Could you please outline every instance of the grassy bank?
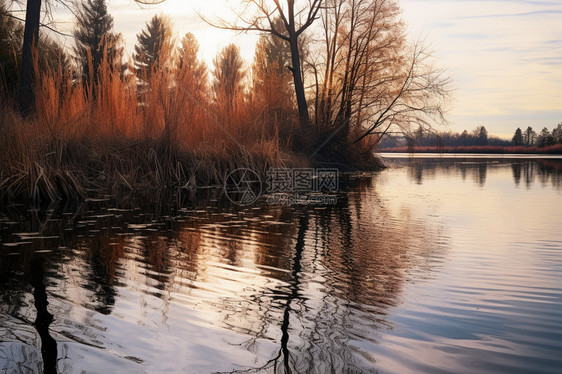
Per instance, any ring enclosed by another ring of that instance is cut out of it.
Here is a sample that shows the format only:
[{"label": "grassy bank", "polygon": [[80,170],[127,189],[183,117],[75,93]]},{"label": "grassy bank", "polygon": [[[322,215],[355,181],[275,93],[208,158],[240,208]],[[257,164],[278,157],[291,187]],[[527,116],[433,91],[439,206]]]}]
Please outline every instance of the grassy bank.
[{"label": "grassy bank", "polygon": [[221,185],[228,172],[240,167],[250,168],[262,174],[270,167],[293,166],[302,162],[289,155],[285,154],[271,143],[256,144],[246,150],[225,144],[189,149],[179,145],[172,146],[159,139],[140,140],[123,138],[62,140],[54,138],[34,136],[34,131],[21,132],[22,126],[9,126],[4,128],[1,144],[5,152],[0,163],[0,189],[3,201],[13,201],[41,203],[59,200],[73,200],[102,194],[116,196],[134,193],[149,195],[170,187],[194,188],[204,186]]},{"label": "grassy bank", "polygon": [[12,115],[12,121],[3,121],[0,134],[0,146],[3,150],[0,161],[0,192],[2,201],[40,204],[60,200],[78,200],[93,196],[108,195],[115,197],[134,194],[148,196],[156,194],[167,188],[193,188],[223,185],[226,174],[238,168],[250,168],[265,178],[267,170],[272,167],[335,167],[343,171],[358,169],[378,169],[382,164],[376,159],[365,159],[349,153],[343,158],[341,146],[328,145],[312,158],[304,153],[298,153],[290,148],[281,149],[278,139],[264,140],[243,145],[227,140],[220,140],[190,146],[163,136],[156,138],[144,138],[111,136],[105,137],[84,137],[61,138],[44,133],[36,123],[20,120],[16,115]]},{"label": "grassy bank", "polygon": [[475,153],[500,154],[562,154],[562,143],[550,146],[542,147],[507,146],[509,147],[497,146],[463,146],[453,147],[447,146],[443,147],[433,146],[423,146],[409,147],[405,146],[380,149],[381,152],[398,153],[468,153],[466,154]]},{"label": "grassy bank", "polygon": [[381,168],[381,164],[368,150],[344,141],[331,141],[319,148],[331,134],[329,129],[319,130],[300,126],[291,111],[281,115],[278,107],[249,99],[229,105],[220,105],[212,101],[209,95],[190,86],[196,82],[182,82],[164,73],[153,73],[148,91],[138,92],[135,77],[122,77],[106,66],[102,71],[99,83],[85,85],[76,82],[60,68],[38,73],[36,110],[32,116],[22,119],[8,102],[1,102],[0,127],[0,198],[3,202],[44,203],[59,200],[70,200],[99,195],[142,194],[149,195],[166,188],[191,188],[222,185],[227,174],[236,168],[249,168],[264,176],[269,167],[299,167],[312,166],[337,167],[344,170]]}]

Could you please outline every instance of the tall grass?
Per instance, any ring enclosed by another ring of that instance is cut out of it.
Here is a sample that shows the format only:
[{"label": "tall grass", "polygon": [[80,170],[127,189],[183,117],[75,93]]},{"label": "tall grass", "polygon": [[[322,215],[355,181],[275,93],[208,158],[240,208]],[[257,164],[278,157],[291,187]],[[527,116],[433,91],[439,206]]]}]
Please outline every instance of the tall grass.
[{"label": "tall grass", "polygon": [[311,126],[300,126],[287,77],[273,68],[262,72],[262,76],[254,80],[252,93],[242,89],[233,96],[218,95],[201,73],[204,69],[179,69],[173,65],[149,72],[147,80],[139,80],[132,71],[125,73],[103,59],[98,74],[92,74],[84,81],[76,80],[71,71],[64,69],[62,64],[39,69],[37,56],[35,60],[36,92],[36,109],[34,115],[23,120],[5,100],[1,102],[0,125],[0,202],[29,201],[38,204],[61,200],[80,199],[90,195],[153,194],[162,189],[221,185],[229,172],[238,168],[249,168],[263,175],[271,167],[305,166],[314,163],[345,168],[379,165],[372,153],[373,140],[366,139],[358,144],[348,144],[333,137],[334,128],[319,129]]},{"label": "tall grass", "polygon": [[81,198],[92,194],[149,193],[168,187],[190,187],[221,184],[229,171],[242,166],[264,173],[270,167],[292,164],[298,161],[279,147],[278,128],[260,123],[260,117],[253,118],[252,101],[241,98],[228,111],[210,99],[210,93],[193,77],[172,78],[173,74],[162,71],[152,73],[148,90],[138,93],[135,74],[123,75],[103,62],[98,82],[75,82],[70,71],[65,71],[59,66],[40,71],[36,68],[36,113],[23,121],[4,101],[0,121],[0,194],[3,201],[31,201],[35,203]]}]

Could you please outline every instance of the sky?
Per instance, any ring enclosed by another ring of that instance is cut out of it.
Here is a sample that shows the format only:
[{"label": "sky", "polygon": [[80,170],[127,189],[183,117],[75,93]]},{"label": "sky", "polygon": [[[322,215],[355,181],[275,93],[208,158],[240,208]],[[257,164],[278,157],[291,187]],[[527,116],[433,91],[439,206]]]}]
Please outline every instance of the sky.
[{"label": "sky", "polygon": [[[510,139],[517,127],[525,128],[530,125],[538,132],[544,127],[551,129],[562,121],[562,0],[401,0],[402,16],[412,40],[422,40],[432,47],[435,65],[446,69],[452,80],[453,96],[447,116],[450,125],[438,129],[458,132],[485,125],[491,135]],[[201,20],[198,13],[210,18],[223,17],[227,18],[232,14],[229,8],[237,6],[238,0],[168,0],[163,4],[141,8],[131,0],[109,0],[109,11],[114,17],[116,31],[123,33],[128,51],[132,51],[138,33],[153,15],[161,13],[171,16],[178,37],[192,31],[201,45],[201,56],[209,63],[221,48],[232,42],[237,43],[248,62],[252,60],[257,34],[239,34],[213,28]],[[70,31],[74,24],[69,13],[61,9],[55,18],[59,31]]]}]

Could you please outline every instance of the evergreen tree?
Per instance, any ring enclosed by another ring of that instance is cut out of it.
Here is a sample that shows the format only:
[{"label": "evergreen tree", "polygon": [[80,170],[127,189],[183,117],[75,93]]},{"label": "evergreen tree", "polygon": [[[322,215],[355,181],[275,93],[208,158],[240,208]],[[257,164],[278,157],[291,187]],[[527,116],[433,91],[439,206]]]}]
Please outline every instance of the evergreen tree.
[{"label": "evergreen tree", "polygon": [[487,145],[488,141],[488,134],[487,129],[483,126],[478,126],[474,131],[474,137],[475,135],[477,145]]},{"label": "evergreen tree", "polygon": [[187,33],[182,39],[180,43],[180,47],[178,49],[178,61],[177,66],[179,71],[192,71],[198,75],[203,75],[203,70],[207,70],[204,62],[200,61],[197,55],[199,51],[199,44],[195,36],[191,33]]},{"label": "evergreen tree", "polygon": [[464,130],[459,137],[459,144],[463,146],[467,146],[468,145],[468,141],[469,135],[467,130]]},{"label": "evergreen tree", "polygon": [[285,60],[285,58],[290,58],[283,49],[287,49],[285,45],[278,42],[277,39],[270,36],[262,36],[258,41],[255,52],[254,60],[252,68],[252,83],[255,96],[262,97],[267,94],[268,86],[274,86],[275,96],[285,95],[291,100],[290,86],[292,79],[290,72],[285,66],[290,60]]},{"label": "evergreen tree", "polygon": [[16,87],[19,73],[18,67],[21,62],[21,42],[23,35],[23,26],[13,18],[8,16],[8,7],[5,0],[0,0],[0,98],[12,95]]},{"label": "evergreen tree", "polygon": [[134,63],[138,78],[145,84],[149,82],[153,71],[163,69],[169,68],[172,61],[172,54],[174,43],[171,22],[169,18],[161,15],[155,15],[146,25],[146,29],[142,30],[137,36],[137,46],[135,44]]},{"label": "evergreen tree", "polygon": [[245,77],[246,73],[243,68],[244,64],[239,47],[234,44],[230,44],[220,51],[213,61],[214,69],[213,74],[214,78],[212,86],[216,101],[220,105],[224,105],[231,108],[236,99],[243,93],[243,87],[242,82]]},{"label": "evergreen tree", "polygon": [[112,17],[108,12],[105,0],[87,0],[81,5],[77,15],[77,26],[74,34],[76,42],[74,53],[80,67],[82,76],[85,82],[93,80],[91,84],[97,82],[99,78],[99,69],[105,55],[110,66],[114,69],[123,70],[122,62],[123,56],[122,38],[121,34],[117,34],[112,31],[114,22]]},{"label": "evergreen tree", "polygon": [[537,137],[537,144],[539,147],[543,147],[548,146],[555,144],[555,143],[554,139],[549,130],[548,130],[545,126],[541,131]]},{"label": "evergreen tree", "polygon": [[562,144],[562,122],[558,124],[556,128],[553,129],[552,133],[553,139],[556,144]]},{"label": "evergreen tree", "polygon": [[[252,68],[252,86],[251,97],[252,107],[255,112],[254,116],[260,116],[265,129],[269,130],[278,129],[287,129],[291,127],[286,125],[292,120],[294,113],[293,95],[291,91],[292,76],[289,70],[285,66],[290,60],[290,54],[287,56],[288,60],[284,61],[283,54],[283,48],[288,50],[285,45],[278,42],[279,39],[271,36],[262,36],[259,40],[256,46],[254,60]],[[289,134],[279,133],[283,137],[289,137]]]},{"label": "evergreen tree", "polygon": [[[264,43],[263,47],[267,63],[272,66],[275,64],[278,76],[284,75],[291,72],[288,68],[291,64],[291,55],[290,46],[283,40],[270,34],[269,35],[265,35],[260,38],[260,42]],[[276,17],[273,22],[274,25],[277,30],[282,30],[283,26],[282,18]],[[301,56],[305,57],[306,53],[306,49],[299,45]],[[304,43],[304,37],[301,43]]]},{"label": "evergreen tree", "polygon": [[207,67],[205,63],[198,58],[199,44],[193,34],[188,33],[182,38],[178,52],[175,74],[176,90],[176,99],[182,103],[180,109],[183,116],[184,130],[186,130],[195,123],[199,123],[208,117],[204,111],[204,106],[208,101],[207,93],[208,91],[208,84]]},{"label": "evergreen tree", "polygon": [[178,52],[175,74],[175,79],[178,87],[189,93],[192,97],[200,103],[205,98],[208,87],[207,72],[207,67],[205,63],[198,58],[199,44],[193,33],[188,33],[182,38]]},{"label": "evergreen tree", "polygon": [[516,146],[523,145],[523,135],[522,130],[518,127],[516,130],[514,135],[512,139],[512,143]]},{"label": "evergreen tree", "polygon": [[536,134],[534,130],[533,130],[531,126],[530,126],[525,130],[524,135],[524,139],[525,145],[530,146],[531,146],[535,145],[536,139]]}]

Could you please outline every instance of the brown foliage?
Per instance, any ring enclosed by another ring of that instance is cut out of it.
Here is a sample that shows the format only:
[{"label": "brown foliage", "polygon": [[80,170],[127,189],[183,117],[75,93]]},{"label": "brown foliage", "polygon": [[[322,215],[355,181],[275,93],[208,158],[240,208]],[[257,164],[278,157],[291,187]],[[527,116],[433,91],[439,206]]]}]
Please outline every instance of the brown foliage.
[{"label": "brown foliage", "polygon": [[211,95],[203,64],[186,65],[186,59],[173,72],[153,69],[146,91],[138,95],[135,74],[122,76],[106,62],[102,62],[95,96],[90,86],[74,82],[71,74],[60,66],[39,71],[36,62],[37,83],[36,114],[24,121],[12,110],[3,110],[0,120],[0,143],[4,150],[0,164],[0,198],[30,200],[40,202],[78,198],[97,193],[119,194],[132,192],[145,193],[171,186],[220,185],[228,171],[241,167],[251,168],[264,174],[269,167],[283,165],[287,159],[280,151],[276,132],[264,136],[250,117],[249,102],[244,92],[238,90],[228,112],[223,112],[225,122],[220,122],[214,111],[216,103],[209,102]]},{"label": "brown foliage", "polygon": [[448,80],[430,64],[428,51],[418,43],[411,45],[407,40],[404,26],[399,17],[400,9],[397,2],[393,0],[329,0],[322,11],[323,34],[318,49],[309,65],[314,67],[316,125],[338,130],[338,141],[364,142],[363,147],[368,145],[363,139],[372,138],[367,142],[372,145],[393,126],[405,132],[413,125],[422,125],[430,127],[435,120],[443,120],[443,104],[448,94]]}]

